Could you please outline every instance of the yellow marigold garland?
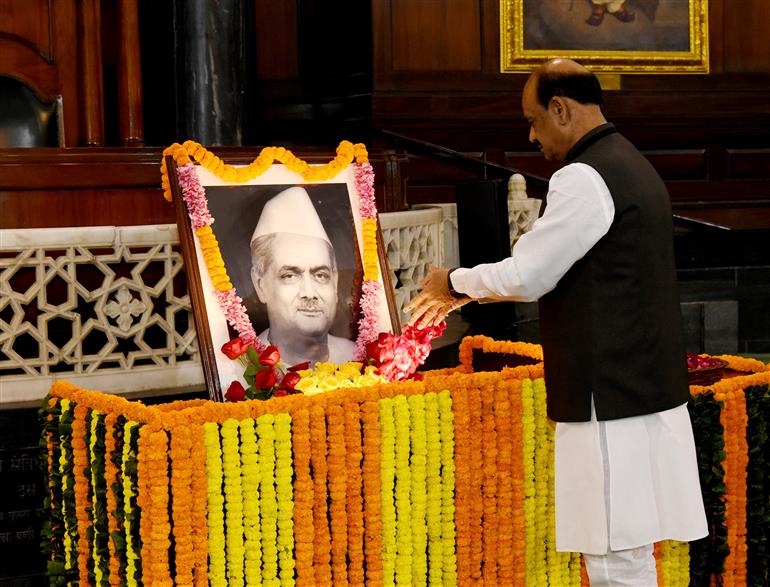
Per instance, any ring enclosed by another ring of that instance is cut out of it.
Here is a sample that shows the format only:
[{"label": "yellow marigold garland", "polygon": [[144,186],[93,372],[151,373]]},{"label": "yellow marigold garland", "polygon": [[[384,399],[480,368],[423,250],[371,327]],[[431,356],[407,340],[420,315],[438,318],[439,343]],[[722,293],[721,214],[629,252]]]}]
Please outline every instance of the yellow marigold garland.
[{"label": "yellow marigold garland", "polygon": [[276,417],[272,414],[266,414],[256,419],[258,454],[258,459],[260,470],[260,482],[259,489],[261,524],[262,556],[262,580],[267,583],[277,582],[279,575],[278,542],[278,504],[275,487],[276,463],[274,422]]},{"label": "yellow marigold garland", "polygon": [[78,538],[77,542],[78,556],[78,568],[80,585],[89,585],[88,572],[88,564],[91,554],[88,536],[92,522],[88,513],[91,509],[91,504],[89,500],[89,481],[85,473],[89,469],[86,441],[86,419],[89,410],[86,406],[78,404],[74,409],[74,419],[72,425],[73,474],[75,483],[74,488],[77,522]]},{"label": "yellow marigold garland", "polygon": [[525,552],[525,563],[524,567],[527,571],[526,582],[527,587],[536,585],[535,576],[529,571],[536,568],[536,510],[535,462],[536,442],[535,399],[534,388],[532,380],[526,379],[521,382],[522,390],[522,410],[521,414],[522,424],[523,448],[522,452],[523,464],[525,538],[524,542]]},{"label": "yellow marigold garland", "polygon": [[[93,526],[93,537],[91,545],[94,575],[96,585],[101,585],[103,581],[103,574],[101,566],[101,555],[99,551],[99,524],[96,523],[97,517],[97,513],[96,508],[99,506],[96,494],[96,488],[99,481],[96,476],[95,467],[89,466],[90,474],[90,479],[93,495],[91,507],[91,519],[94,520]],[[98,437],[98,417],[102,414],[97,410],[91,411],[89,442],[89,460],[94,458],[95,451]]]},{"label": "yellow marigold garland", "polygon": [[219,435],[219,426],[213,422],[207,422],[203,424],[206,449],[206,461],[208,500],[208,544],[209,564],[208,573],[210,584],[215,587],[227,587],[225,547],[224,504],[225,498],[222,491],[223,476],[222,457]]},{"label": "yellow marigold garland", "polygon": [[433,586],[442,586],[443,554],[442,529],[442,493],[441,464],[441,436],[438,398],[436,392],[431,392],[424,395],[425,435],[426,442],[425,451],[425,468],[426,486],[425,521],[427,536],[427,547],[428,569],[427,584]]},{"label": "yellow marigold garland", "polygon": [[412,578],[413,584],[427,585],[427,546],[428,542],[426,518],[427,496],[427,446],[425,414],[425,399],[423,394],[416,394],[409,397],[407,401],[409,406],[410,422],[411,457],[410,461],[411,481],[410,489],[411,495],[412,570]]},{"label": "yellow marigold garland", "polygon": [[411,499],[411,489],[412,477],[409,465],[410,445],[409,423],[410,419],[409,406],[405,395],[398,395],[393,398],[393,409],[395,425],[395,473],[396,544],[395,579],[397,584],[403,585],[412,584],[412,560],[413,552],[411,518],[412,514]]},{"label": "yellow marigold garland", "polygon": [[258,446],[254,420],[250,418],[241,420],[239,424],[242,480],[243,524],[245,540],[244,545],[245,549],[244,574],[246,585],[257,585],[261,580],[261,535],[260,512],[259,485],[261,481],[261,470],[258,457]]},{"label": "yellow marigold garland", "polygon": [[245,550],[243,542],[243,512],[240,453],[239,449],[238,426],[238,421],[233,418],[229,418],[223,422],[221,427],[222,449],[222,461],[224,477],[225,512],[227,576],[228,585],[238,587],[244,584],[244,564]]},{"label": "yellow marigold garland", "polygon": [[[67,500],[65,496],[69,491],[70,487],[69,476],[65,470],[69,459],[66,443],[62,441],[59,459],[59,471],[62,481],[62,517],[65,531],[64,536],[65,569],[72,569],[73,548],[72,533],[77,530],[72,528],[69,522],[67,511]],[[71,408],[69,399],[63,398],[60,403],[61,408],[60,417],[60,421],[64,418]]]},{"label": "yellow marigold garland", "polygon": [[[124,532],[126,544],[126,573],[125,580],[130,587],[137,585],[136,578],[138,555],[134,547],[134,542],[133,538],[134,532],[132,525],[133,511],[132,500],[136,497],[136,493],[133,488],[132,480],[130,475],[124,474],[122,479],[124,510]],[[133,441],[134,431],[138,425],[138,423],[128,420],[124,425],[121,469],[125,471],[131,456],[131,445]]]},{"label": "yellow marigold garland", "polygon": [[279,561],[279,576],[281,584],[285,587],[294,584],[295,567],[294,556],[293,493],[292,480],[293,476],[291,434],[291,417],[286,412],[275,415],[274,429],[275,433],[275,483],[278,509],[277,520],[278,534],[277,541]]},{"label": "yellow marigold garland", "polygon": [[441,499],[442,581],[444,586],[451,587],[457,585],[457,556],[455,550],[456,529],[455,524],[455,480],[456,476],[455,459],[455,445],[453,399],[448,390],[438,392],[439,426],[441,441],[441,458],[442,476]]},{"label": "yellow marigold garland", "polygon": [[535,427],[535,468],[534,472],[535,494],[535,516],[533,521],[535,528],[535,544],[545,546],[537,551],[533,570],[535,575],[535,584],[540,585],[547,581],[549,565],[550,547],[548,487],[549,468],[552,462],[552,452],[548,444],[548,423],[546,414],[545,391],[541,380],[534,380],[533,383]]}]

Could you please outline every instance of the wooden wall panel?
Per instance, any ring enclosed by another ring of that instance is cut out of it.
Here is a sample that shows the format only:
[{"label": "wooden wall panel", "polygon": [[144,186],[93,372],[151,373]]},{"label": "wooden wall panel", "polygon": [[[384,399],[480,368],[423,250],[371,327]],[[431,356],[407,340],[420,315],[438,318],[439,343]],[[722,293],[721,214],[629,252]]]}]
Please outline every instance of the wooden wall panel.
[{"label": "wooden wall panel", "polygon": [[726,71],[735,72],[770,72],[770,34],[768,34],[768,25],[770,25],[770,2],[766,0],[722,0],[724,4],[721,37],[714,40],[721,44],[724,55],[724,67]]},{"label": "wooden wall panel", "polygon": [[58,0],[54,2],[43,0],[4,0],[0,5],[0,74],[9,75],[25,81],[44,101],[52,101],[60,94],[63,99],[65,139],[67,145],[77,145],[79,138],[79,108],[78,104],[76,14],[74,0]]},{"label": "wooden wall panel", "polygon": [[475,71],[481,68],[480,4],[478,0],[454,0],[450,3],[439,0],[392,0],[392,16],[390,28],[393,39],[393,69],[405,71],[432,70],[440,70],[444,71],[463,70]]},{"label": "wooden wall panel", "polygon": [[297,79],[299,75],[298,50],[299,41],[298,36],[298,23],[297,4],[296,0],[285,0],[281,2],[277,2],[270,0],[258,0],[254,2],[255,24],[255,56],[257,77],[261,80],[288,80]]}]

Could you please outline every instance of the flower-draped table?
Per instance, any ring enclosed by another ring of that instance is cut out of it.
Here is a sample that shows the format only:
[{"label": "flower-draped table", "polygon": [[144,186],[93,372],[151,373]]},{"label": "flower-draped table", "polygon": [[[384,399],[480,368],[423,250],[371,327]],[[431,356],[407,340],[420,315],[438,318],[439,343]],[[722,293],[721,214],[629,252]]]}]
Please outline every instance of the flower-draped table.
[{"label": "flower-draped table", "polygon": [[[150,406],[61,382],[54,384],[41,412],[48,457],[48,521],[43,539],[52,583],[115,585],[395,584],[410,585],[587,585],[579,555],[554,551],[553,424],[546,418],[542,357],[539,346],[470,336],[461,343],[459,367],[425,373],[422,380],[226,404],[197,400]],[[656,546],[659,577],[664,585],[708,584],[717,576],[725,585],[768,584],[768,437],[770,373],[762,362],[726,356],[729,368],[739,374],[706,388],[693,388],[691,410],[711,535],[696,543],[663,542]],[[474,352],[521,356],[534,363],[492,372],[473,372]]]}]

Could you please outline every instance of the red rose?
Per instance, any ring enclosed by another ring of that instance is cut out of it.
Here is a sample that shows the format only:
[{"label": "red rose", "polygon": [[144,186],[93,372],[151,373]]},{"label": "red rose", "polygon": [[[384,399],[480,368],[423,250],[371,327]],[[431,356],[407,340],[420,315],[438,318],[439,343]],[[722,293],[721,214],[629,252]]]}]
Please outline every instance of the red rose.
[{"label": "red rose", "polygon": [[291,372],[295,371],[304,370],[309,368],[310,367],[310,363],[311,362],[308,361],[301,363],[292,366],[287,369]]},{"label": "red rose", "polygon": [[280,389],[276,391],[275,391],[273,395],[273,397],[283,397],[288,395],[286,390]]},{"label": "red rose", "polygon": [[298,383],[301,379],[300,375],[297,373],[292,371],[288,371],[284,376],[280,384],[280,388],[284,390],[293,391]]},{"label": "red rose", "polygon": [[246,396],[246,392],[242,384],[238,381],[233,381],[228,388],[225,397],[226,401],[235,402],[243,400]]},{"label": "red rose", "polygon": [[265,366],[272,367],[276,365],[280,360],[280,353],[278,347],[274,345],[269,345],[259,356],[259,360],[261,364]]},{"label": "red rose", "polygon": [[270,368],[271,369],[260,370],[255,376],[255,381],[254,386],[258,389],[272,389],[275,384],[277,380],[277,377],[274,369]]},{"label": "red rose", "polygon": [[230,359],[234,360],[246,353],[250,345],[250,343],[242,337],[237,337],[224,344],[221,348],[222,352]]}]

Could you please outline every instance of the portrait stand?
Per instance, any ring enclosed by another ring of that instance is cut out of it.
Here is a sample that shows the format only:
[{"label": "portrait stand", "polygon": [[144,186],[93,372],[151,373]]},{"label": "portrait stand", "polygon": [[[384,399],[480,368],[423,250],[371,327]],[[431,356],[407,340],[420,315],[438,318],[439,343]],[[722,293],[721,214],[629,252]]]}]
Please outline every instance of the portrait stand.
[{"label": "portrait stand", "polygon": [[[401,333],[393,288],[371,193],[368,214],[374,213],[374,223],[361,215],[362,198],[358,191],[359,179],[354,164],[343,167],[331,179],[309,182],[280,163],[270,166],[257,178],[243,183],[224,181],[196,163],[193,173],[214,220],[211,225],[233,294],[250,322],[249,329],[260,337],[258,344],[274,344],[267,339],[269,310],[255,290],[250,243],[256,236],[255,224],[274,224],[276,206],[268,203],[286,199],[286,193],[302,193],[312,216],[323,226],[334,267],[335,295],[328,312],[334,320],[327,328],[331,363],[363,358],[361,349],[379,332]],[[210,255],[204,257],[199,236],[188,209],[189,198],[180,183],[180,171],[190,178],[191,166],[178,167],[172,156],[165,159],[168,172],[169,190],[173,201],[205,382],[209,397],[216,401],[224,401],[224,392],[230,383],[243,378],[243,365],[223,354],[221,346],[239,335],[230,314],[226,314],[221,305],[221,284],[217,287],[208,266]],[[301,212],[293,205],[280,208],[286,227],[275,230],[294,232]],[[375,294],[370,285],[373,256],[376,260]],[[376,225],[376,240],[364,237],[364,225],[369,232]],[[364,259],[368,259],[369,277],[365,277]],[[263,216],[272,220],[262,223]]]}]

